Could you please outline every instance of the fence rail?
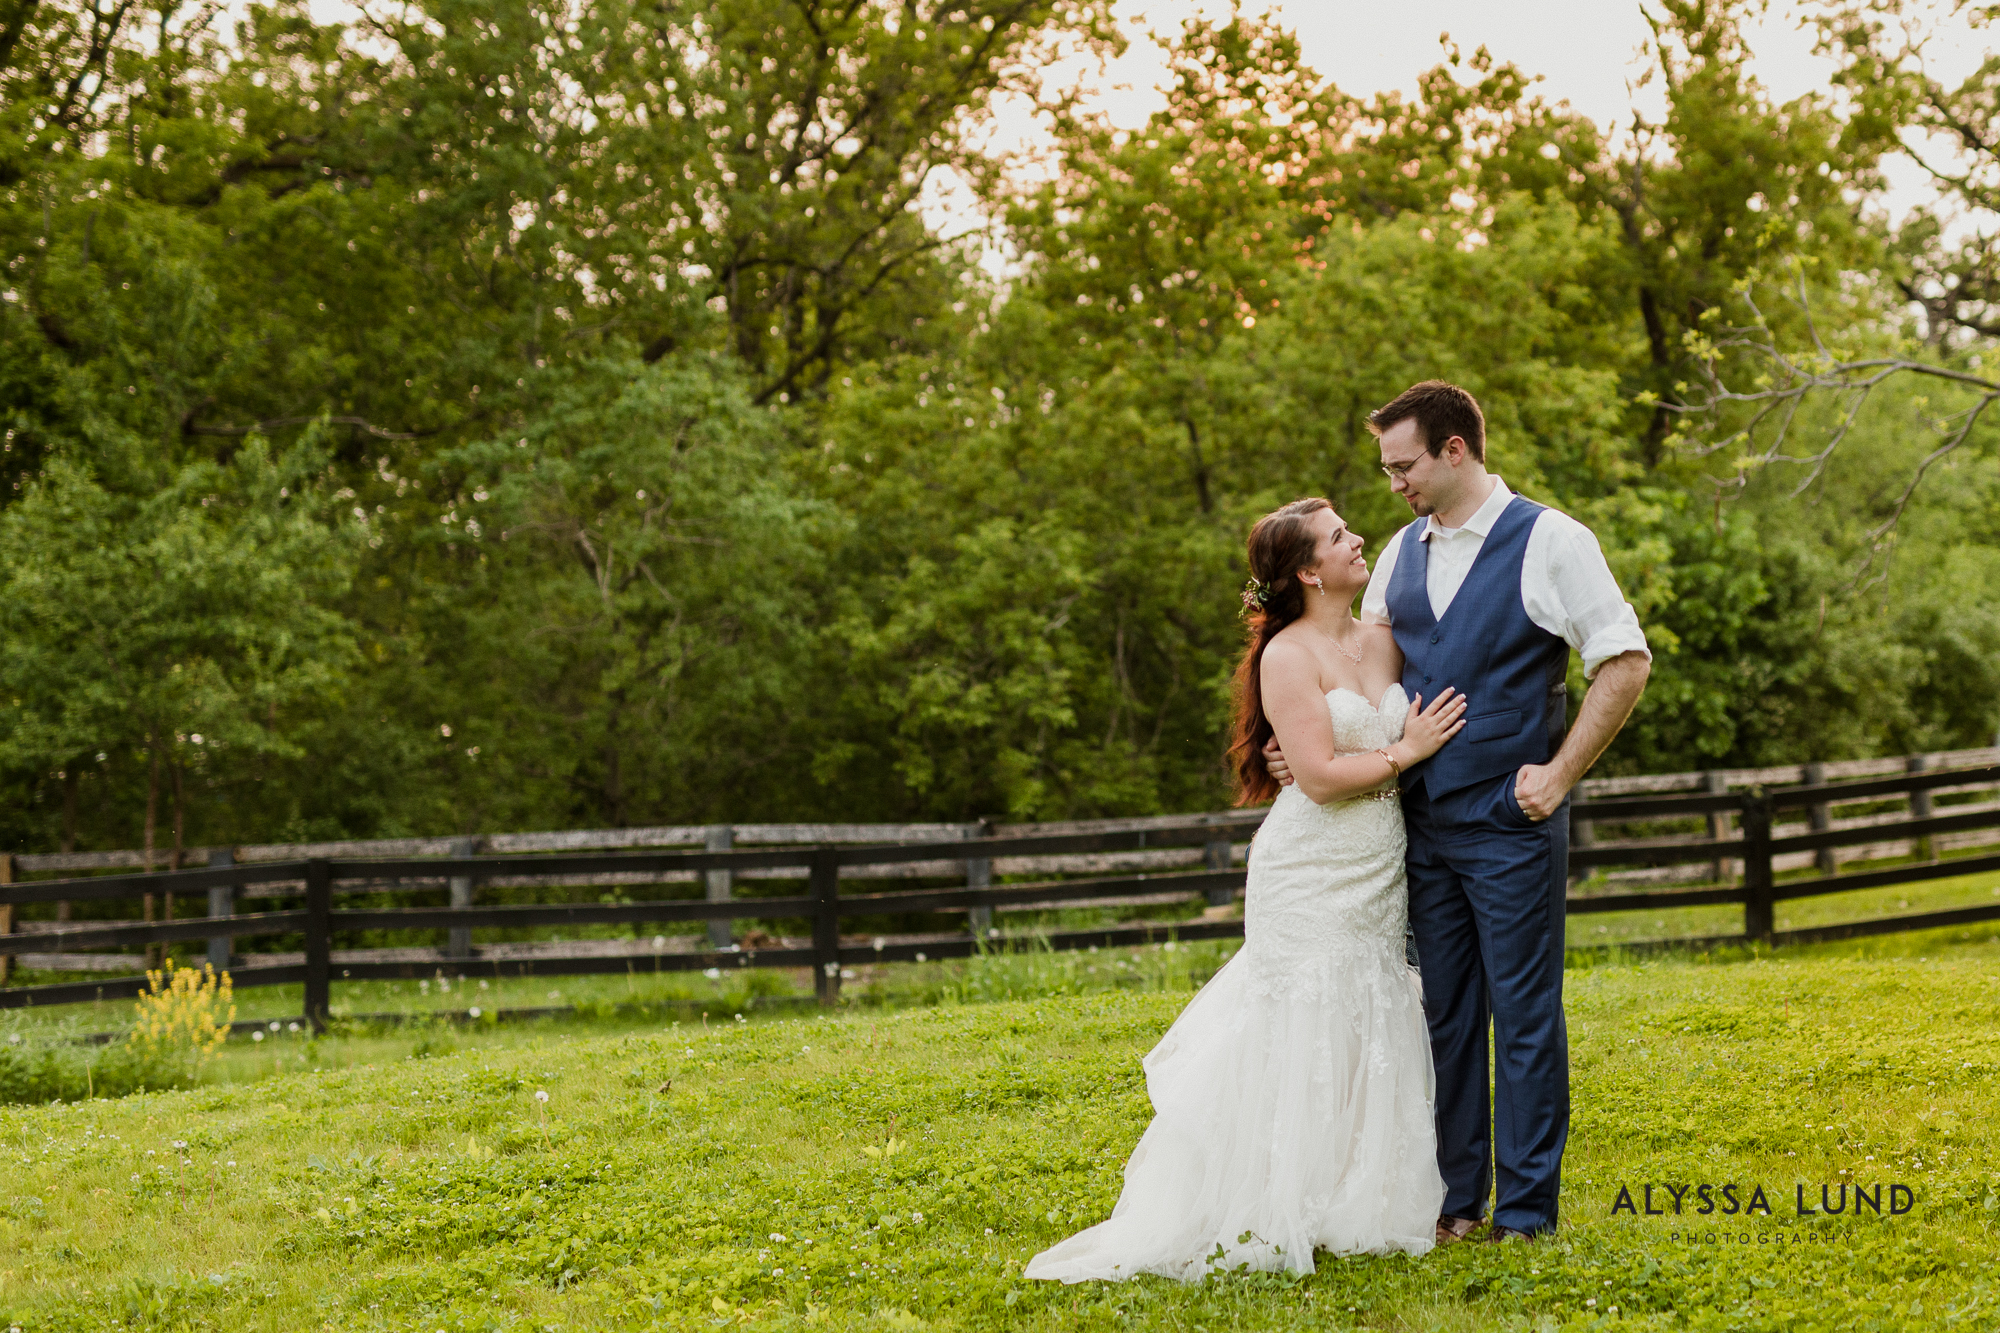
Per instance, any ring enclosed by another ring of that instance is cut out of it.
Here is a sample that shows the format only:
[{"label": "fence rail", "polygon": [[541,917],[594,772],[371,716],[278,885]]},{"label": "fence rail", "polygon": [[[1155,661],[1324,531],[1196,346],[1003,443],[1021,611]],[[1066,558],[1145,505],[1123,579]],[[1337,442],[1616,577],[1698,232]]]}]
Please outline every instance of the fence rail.
[{"label": "fence rail", "polygon": [[[1248,846],[1263,811],[1033,825],[779,825],[691,828],[202,850],[207,866],[21,880],[21,874],[124,869],[125,852],[0,857],[0,933],[17,930],[2,947],[52,971],[121,966],[127,975],[0,989],[0,1009],[132,996],[146,986],[136,958],[90,951],[208,940],[210,961],[230,968],[236,987],[304,983],[306,1017],[324,1023],[334,981],[426,976],[439,969],[506,977],[747,967],[811,968],[821,1001],[837,1001],[844,971],[869,963],[966,956],[1012,935],[993,927],[994,915],[1086,905],[1206,904],[1200,919],[1137,921],[1033,936],[1052,949],[1241,935],[1242,922],[1227,911],[1243,890]],[[1756,940],[1784,944],[2000,919],[2000,904],[1778,932],[1773,911],[1779,902],[2000,869],[2000,749],[1834,766],[1585,783],[1572,807],[1572,914],[1741,904],[1743,933],[1680,943]],[[174,920],[15,920],[22,910],[78,903],[153,902],[206,892],[208,915]],[[575,926],[682,926],[707,922],[711,933],[624,941],[472,943],[472,931]],[[506,888],[658,887],[690,895],[631,901],[478,903],[480,892]],[[445,947],[335,948],[362,932],[446,933]],[[963,917],[957,928],[896,934],[883,921],[941,916]],[[382,894],[442,893],[449,905],[382,904]],[[1917,859],[1841,873],[1842,855]],[[912,877],[962,879],[961,885],[896,887]],[[290,948],[237,955],[245,938]],[[734,922],[769,926],[736,944]],[[268,901],[270,910],[238,913],[238,900]],[[1653,888],[1685,875],[1698,882]]]}]

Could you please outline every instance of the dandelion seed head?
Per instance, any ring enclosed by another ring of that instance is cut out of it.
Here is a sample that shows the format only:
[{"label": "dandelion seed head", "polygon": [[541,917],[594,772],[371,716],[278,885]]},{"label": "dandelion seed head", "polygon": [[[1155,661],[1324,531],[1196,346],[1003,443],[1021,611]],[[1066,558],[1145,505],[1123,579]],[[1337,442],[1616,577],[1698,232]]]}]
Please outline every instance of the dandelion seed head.
[{"label": "dandelion seed head", "polygon": [[549,1100],[549,1093],[545,1090],[536,1090],[535,1097],[538,1102],[545,1103]]}]

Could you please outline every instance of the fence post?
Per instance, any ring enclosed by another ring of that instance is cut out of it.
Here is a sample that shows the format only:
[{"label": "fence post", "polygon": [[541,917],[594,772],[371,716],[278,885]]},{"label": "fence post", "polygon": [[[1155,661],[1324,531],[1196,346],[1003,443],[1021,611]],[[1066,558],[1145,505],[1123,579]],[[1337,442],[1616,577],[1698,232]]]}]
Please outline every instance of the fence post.
[{"label": "fence post", "polygon": [[[207,962],[216,973],[226,972],[232,966],[234,939],[230,935],[210,936],[208,943]],[[233,886],[213,886],[208,889],[208,916],[213,919],[230,917],[234,915],[235,890]],[[210,850],[206,863],[212,868],[231,866],[236,864],[232,848]]]},{"label": "fence post", "polygon": [[[726,902],[731,900],[733,889],[733,872],[725,868],[706,871],[706,899],[711,902]],[[733,848],[733,825],[713,825],[706,830],[705,850],[712,852],[726,852]],[[706,926],[709,943],[712,948],[723,948],[733,943],[733,919],[711,919]]]},{"label": "fence post", "polygon": [[1774,930],[1774,883],[1771,846],[1772,809],[1762,786],[1751,788],[1745,796],[1741,824],[1745,844],[1743,882],[1745,906],[1745,936],[1754,941],[1771,942]]},{"label": "fence post", "polygon": [[[968,858],[965,862],[966,889],[990,889],[992,882],[992,858]],[[988,939],[993,928],[994,911],[991,905],[971,907],[968,914],[968,931],[977,940]],[[986,837],[991,835],[993,821],[983,820],[966,832],[966,837]]]},{"label": "fence post", "polygon": [[[470,926],[454,926],[448,928],[446,954],[448,958],[461,959],[470,958],[472,954]],[[453,908],[470,908],[473,904],[473,879],[469,876],[453,876],[448,879],[449,893],[449,905]],[[479,846],[479,838],[461,838],[451,841],[449,855],[454,858],[469,858],[477,854]]]},{"label": "fence post", "polygon": [[304,1003],[306,1019],[315,1033],[323,1032],[330,1005],[331,904],[332,884],[330,864],[325,858],[314,858],[307,861],[305,880],[305,907],[306,913]]},{"label": "fence post", "polygon": [[[1919,819],[1932,817],[1934,809],[1932,792],[1928,789],[1910,792],[1909,805],[1911,817]],[[1913,852],[1919,859],[1928,860],[1935,859],[1936,851],[1933,839],[1926,835],[1914,840]],[[1924,772],[1932,767],[1931,756],[1923,754],[1917,754],[1906,757],[1906,772],[1913,774]]]},{"label": "fence post", "polygon": [[[1226,834],[1219,839],[1212,839],[1206,842],[1204,848],[1204,867],[1210,871],[1226,871],[1231,867],[1232,844]],[[1230,887],[1210,887],[1205,893],[1209,907],[1228,907],[1234,902],[1234,892]]]},{"label": "fence post", "polygon": [[[1824,802],[1808,807],[1809,829],[1814,832],[1828,831],[1831,826],[1831,807]],[[1821,875],[1831,876],[1837,873],[1838,865],[1837,848],[1825,847],[1817,850],[1815,854],[1815,865]],[[1827,780],[1824,762],[1810,762],[1803,766],[1804,783],[1813,786],[1822,785]]]},{"label": "fence post", "polygon": [[[1595,843],[1594,820],[1573,820],[1571,828],[1570,843],[1572,849],[1591,847]],[[1590,877],[1591,871],[1572,867],[1568,876],[1568,884],[1572,886]]]},{"label": "fence post", "polygon": [[[1730,832],[1728,816],[1725,811],[1712,811],[1707,815],[1708,831],[1711,840],[1720,841],[1726,838]],[[1728,793],[1728,784],[1725,774],[1716,770],[1702,773],[1703,789],[1708,794],[1719,795]],[[1719,857],[1711,863],[1711,882],[1719,883],[1732,876],[1728,858]]]},{"label": "fence post", "polygon": [[[12,935],[14,926],[14,907],[12,903],[0,904],[0,936]],[[0,853],[0,886],[13,884],[13,855]],[[13,958],[10,954],[0,953],[0,985],[4,985],[10,978]]]},{"label": "fence post", "polygon": [[813,851],[810,863],[810,886],[815,905],[813,920],[814,977],[816,993],[820,1003],[829,1006],[838,1003],[840,983],[838,893],[839,869],[838,853],[830,847]]}]

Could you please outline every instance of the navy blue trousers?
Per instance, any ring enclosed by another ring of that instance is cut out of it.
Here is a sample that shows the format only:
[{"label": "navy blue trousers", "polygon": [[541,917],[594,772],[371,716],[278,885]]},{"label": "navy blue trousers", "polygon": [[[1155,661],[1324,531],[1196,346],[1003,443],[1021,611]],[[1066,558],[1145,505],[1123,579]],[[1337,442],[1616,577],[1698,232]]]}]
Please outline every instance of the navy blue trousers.
[{"label": "navy blue trousers", "polygon": [[[1405,794],[1410,910],[1437,1080],[1436,1120],[1439,1166],[1446,1188],[1443,1213],[1472,1220],[1484,1216],[1497,1165],[1494,1224],[1536,1234],[1557,1223],[1561,1163],[1569,1125],[1568,1051],[1562,996],[1569,803],[1540,825],[1527,820],[1514,796],[1514,772],[1430,800],[1421,783]],[[1488,1024],[1495,1054],[1489,1093]]]}]

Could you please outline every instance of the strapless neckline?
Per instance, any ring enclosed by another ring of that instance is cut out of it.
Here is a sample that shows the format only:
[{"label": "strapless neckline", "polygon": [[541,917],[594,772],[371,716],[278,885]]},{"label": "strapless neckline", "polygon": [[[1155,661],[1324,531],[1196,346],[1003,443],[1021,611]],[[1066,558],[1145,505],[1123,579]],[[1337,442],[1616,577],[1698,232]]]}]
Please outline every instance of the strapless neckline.
[{"label": "strapless neckline", "polygon": [[[1336,695],[1344,693],[1350,695],[1373,709],[1379,716],[1382,712],[1382,705],[1380,701],[1372,703],[1363,695],[1358,692],[1347,687],[1341,686],[1327,692],[1325,697],[1330,699]],[[1385,701],[1389,693],[1399,688],[1399,683],[1394,683],[1385,689],[1381,698]]]}]

